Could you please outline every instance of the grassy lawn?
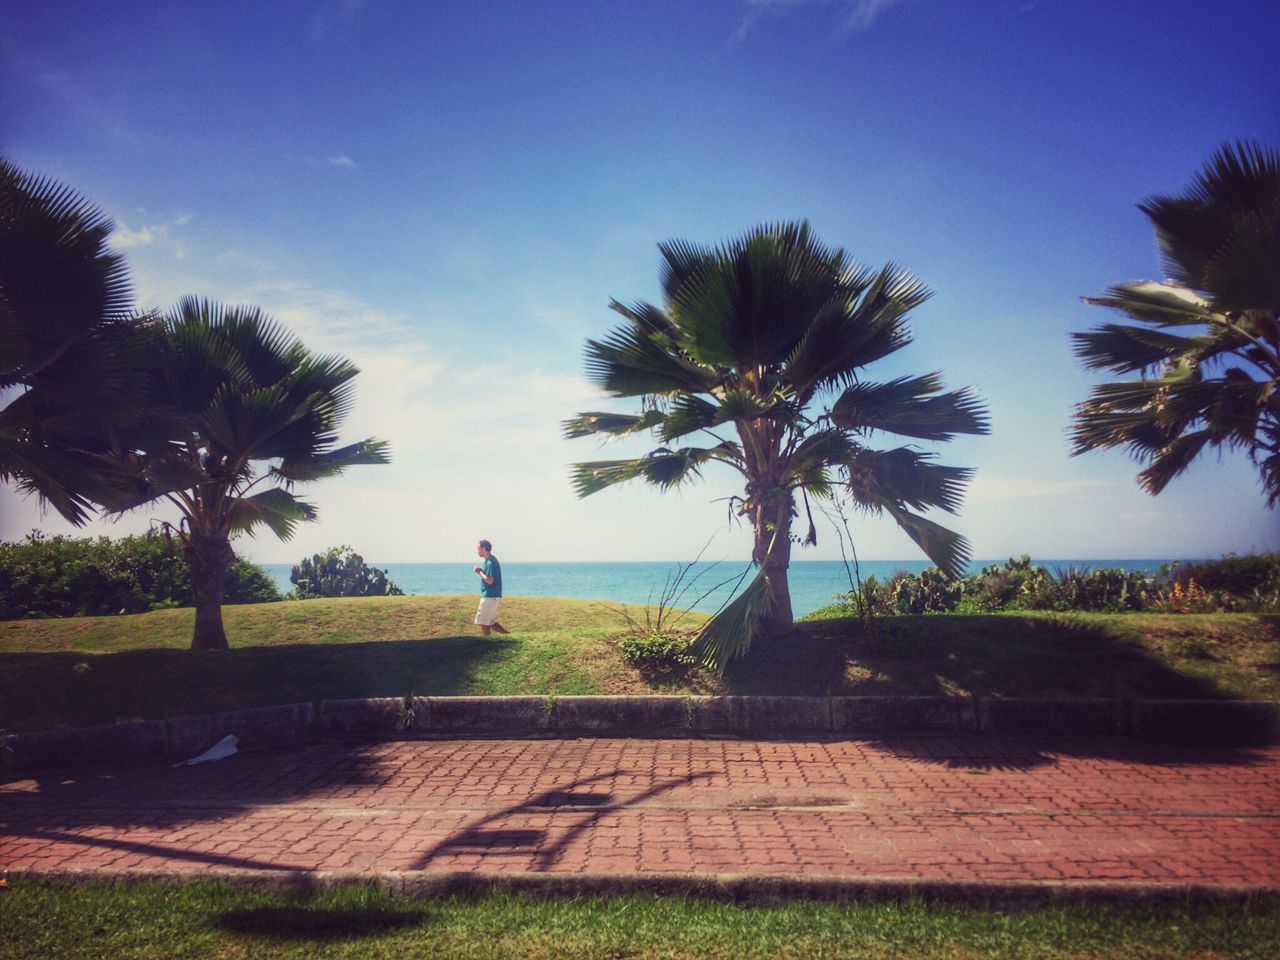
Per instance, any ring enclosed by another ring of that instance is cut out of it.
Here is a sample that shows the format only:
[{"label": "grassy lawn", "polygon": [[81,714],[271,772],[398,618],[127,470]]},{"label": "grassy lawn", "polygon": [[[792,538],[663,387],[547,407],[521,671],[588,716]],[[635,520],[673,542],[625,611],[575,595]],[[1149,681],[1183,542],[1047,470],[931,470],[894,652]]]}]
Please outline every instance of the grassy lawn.
[{"label": "grassy lawn", "polygon": [[74,886],[17,879],[10,892],[0,892],[0,920],[8,960],[43,958],[254,958],[547,957],[616,958],[891,957],[906,960],[973,960],[993,958],[1124,958],[1130,960],[1165,958],[1272,958],[1280,935],[1280,905],[1274,903],[1130,909],[1084,907],[1005,913],[920,904],[792,905],[765,908],[648,897],[548,902],[499,895],[476,900],[410,901],[362,889],[337,890],[313,896],[274,894],[207,882],[185,886]]},{"label": "grassy lawn", "polygon": [[939,615],[882,619],[868,632],[855,620],[822,615],[799,625],[793,637],[762,651],[723,680],[700,672],[674,680],[650,682],[622,659],[615,642],[627,626],[616,605],[601,602],[512,597],[504,601],[503,618],[513,636],[483,639],[472,624],[473,598],[419,596],[291,602],[231,607],[223,611],[233,650],[215,653],[189,652],[193,612],[183,608],[133,616],[0,622],[0,728],[14,731],[154,718],[308,700],[371,696],[442,695],[718,693],[839,695],[969,693],[1003,696],[1223,697],[1280,700],[1280,617],[1272,615],[1014,614],[983,616]]}]

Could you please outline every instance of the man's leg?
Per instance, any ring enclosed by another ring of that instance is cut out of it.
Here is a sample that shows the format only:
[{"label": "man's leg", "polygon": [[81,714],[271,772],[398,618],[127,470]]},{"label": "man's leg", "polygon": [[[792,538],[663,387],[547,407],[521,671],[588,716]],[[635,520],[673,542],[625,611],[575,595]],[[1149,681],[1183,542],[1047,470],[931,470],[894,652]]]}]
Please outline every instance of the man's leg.
[{"label": "man's leg", "polygon": [[[492,627],[498,634],[503,635],[508,635],[509,631],[499,623],[495,621]],[[486,634],[487,636],[487,629]]]},{"label": "man's leg", "polygon": [[488,625],[481,625],[483,636],[488,637],[491,633],[492,627]]}]

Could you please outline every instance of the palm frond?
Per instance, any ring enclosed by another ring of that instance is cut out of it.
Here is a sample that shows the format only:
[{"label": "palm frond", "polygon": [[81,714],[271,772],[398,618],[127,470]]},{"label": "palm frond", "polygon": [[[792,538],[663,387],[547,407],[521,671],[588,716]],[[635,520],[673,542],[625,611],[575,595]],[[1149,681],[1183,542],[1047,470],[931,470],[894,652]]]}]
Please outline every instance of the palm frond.
[{"label": "palm frond", "polygon": [[919,510],[939,508],[955,514],[962,505],[965,487],[973,476],[973,469],[943,466],[934,463],[935,456],[904,447],[882,451],[860,449],[844,464],[850,494],[858,505],[875,510],[886,508],[888,504]]},{"label": "palm frond", "polygon": [[1131,373],[1149,370],[1183,356],[1202,355],[1214,349],[1217,342],[1213,336],[1180,336],[1153,329],[1117,324],[1104,324],[1090,332],[1072,333],[1075,355],[1087,369],[1107,369],[1117,373]]},{"label": "palm frond", "polygon": [[679,332],[660,308],[647,302],[636,302],[630,305],[624,304],[612,298],[608,308],[625,317],[634,324],[639,331],[647,335],[661,335],[673,340],[678,338]]},{"label": "palm frond", "polygon": [[762,626],[771,609],[771,595],[763,568],[740,595],[735,598],[703,626],[688,652],[718,675],[722,675],[729,664],[745,655],[751,646],[763,633]]},{"label": "palm frond", "polygon": [[1103,297],[1083,297],[1084,303],[1121,310],[1139,321],[1161,327],[1209,324],[1214,314],[1208,301],[1191,289],[1180,285],[1147,281],[1139,281],[1111,286]]},{"label": "palm frond", "polygon": [[370,438],[333,450],[313,454],[304,458],[286,459],[269,469],[272,474],[290,483],[306,483],[339,475],[352,465],[384,465],[390,463],[389,443]]},{"label": "palm frond", "polygon": [[971,546],[965,537],[926,518],[912,513],[887,502],[883,508],[944,574],[955,579],[964,576],[971,558]]},{"label": "palm frond", "polygon": [[1212,439],[1211,433],[1207,430],[1180,434],[1162,446],[1151,458],[1150,465],[1138,474],[1139,483],[1149,494],[1158,495],[1170,481],[1187,469],[1195,458]]},{"label": "palm frond", "polygon": [[602,341],[588,340],[587,346],[586,373],[590,380],[614,396],[622,397],[671,394],[679,391],[706,392],[716,385],[716,377],[705,369],[660,345],[653,337],[634,327],[615,329]]},{"label": "palm frond", "polygon": [[1209,279],[1210,268],[1226,246],[1242,221],[1269,223],[1271,230],[1277,229],[1280,195],[1280,151],[1254,143],[1239,141],[1220,147],[1197,176],[1190,189],[1181,196],[1155,196],[1138,205],[1155,226],[1166,274],[1180,284],[1220,295],[1225,292],[1214,288]]},{"label": "palm frond", "polygon": [[832,407],[832,422],[842,428],[862,432],[878,430],[924,439],[946,441],[958,434],[989,434],[989,423],[984,405],[968,388],[943,394],[940,374],[934,373],[920,377],[904,377],[885,383],[863,382],[847,388]]},{"label": "palm frond", "polygon": [[802,401],[806,402],[817,390],[831,386],[848,386],[856,381],[857,371],[910,344],[911,338],[904,319],[907,312],[931,296],[929,291],[908,273],[888,263],[867,283],[850,288],[818,310],[804,338],[798,343],[786,362],[787,376]]},{"label": "palm frond", "polygon": [[281,540],[290,540],[298,522],[314,521],[318,516],[314,505],[299,500],[286,490],[279,488],[273,488],[251,496],[237,499],[232,504],[229,511],[229,526],[232,533],[248,533],[251,537],[259,524],[265,525]]},{"label": "palm frond", "polygon": [[701,466],[713,461],[732,463],[739,455],[737,445],[726,442],[711,448],[697,448],[689,447],[674,449],[661,447],[640,458],[574,464],[572,471],[572,482],[580,499],[614,485],[639,478],[665,489],[674,488],[701,477]]},{"label": "palm frond", "polygon": [[669,289],[669,315],[681,332],[683,349],[703,364],[750,368],[782,363],[811,325],[815,313],[832,297],[843,271],[841,255],[826,248],[813,237],[807,222],[766,224],[708,253],[685,273],[679,285]]},{"label": "palm frond", "polygon": [[652,409],[640,415],[631,415],[606,412],[586,412],[562,422],[563,436],[567,439],[574,439],[596,435],[605,435],[611,437],[621,437],[650,430],[664,422],[665,416],[660,410]]}]

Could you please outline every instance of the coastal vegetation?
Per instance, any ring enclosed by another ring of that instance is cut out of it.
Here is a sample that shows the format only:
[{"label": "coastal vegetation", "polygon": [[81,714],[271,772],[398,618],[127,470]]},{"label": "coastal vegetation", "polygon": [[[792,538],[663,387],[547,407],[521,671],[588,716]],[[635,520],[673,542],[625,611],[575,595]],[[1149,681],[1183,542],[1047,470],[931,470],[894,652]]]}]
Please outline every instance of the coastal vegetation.
[{"label": "coastal vegetation", "polygon": [[[793,542],[810,546],[818,539],[810,501],[845,502],[868,512],[888,514],[945,573],[958,576],[970,557],[968,541],[918,512],[934,508],[956,513],[971,470],[937,465],[934,456],[909,445],[877,450],[869,442],[874,432],[931,441],[989,432],[985,408],[969,389],[944,393],[940,373],[876,382],[866,378],[866,368],[911,344],[906,315],[931,295],[922,283],[894,264],[875,269],[856,264],[843,250],[826,247],[804,222],[764,225],[713,249],[680,240],[660,244],[664,305],[610,303],[626,323],[587,345],[587,375],[611,397],[639,401],[640,413],[586,412],[564,422],[566,437],[611,439],[650,434],[661,444],[645,456],[576,464],[573,483],[580,498],[636,478],[669,490],[697,479],[706,465],[720,462],[741,475],[744,491],[729,504],[754,530],[752,561],[759,572],[745,590],[700,631],[693,654],[719,672],[745,653],[757,638],[785,636],[794,622],[787,577]],[[800,498],[808,528],[801,537],[792,533]],[[692,436],[709,446],[675,446]]]},{"label": "coastal vegetation", "polygon": [[874,575],[861,580],[855,589],[838,599],[835,608],[843,614],[869,617],[929,613],[981,614],[1007,610],[1046,610],[1064,612],[1109,612],[1142,611],[1169,613],[1255,612],[1280,613],[1280,552],[1165,565],[1153,576],[1117,568],[1091,569],[1075,566],[1053,570],[1032,563],[1027,555],[982,568],[977,574],[951,578],[932,568],[917,574],[901,571],[883,582]]},{"label": "coastal vegetation", "polygon": [[387,577],[386,571],[369,566],[361,555],[348,545],[341,545],[304,559],[292,568],[290,579],[295,588],[294,595],[300,599],[328,597],[401,596],[403,591]]},{"label": "coastal vegetation", "polygon": [[188,884],[83,884],[15,878],[10,891],[0,893],[0,923],[6,930],[7,957],[16,960],[46,958],[256,957],[260,958],[537,957],[613,958],[634,957],[695,958],[818,957],[893,957],[902,960],[1062,960],[1126,956],[1151,960],[1265,960],[1280,936],[1280,911],[1272,900],[1128,907],[1085,905],[1003,911],[924,903],[792,904],[744,907],[702,900],[644,895],[552,901],[505,895],[421,900],[391,896],[363,886],[312,893],[281,893],[207,880]]},{"label": "coastal vegetation", "polygon": [[[796,624],[793,634],[760,647],[722,676],[701,667],[666,676],[639,669],[624,654],[623,641],[634,635],[615,604],[512,596],[503,601],[518,629],[509,637],[481,639],[472,623],[474,598],[412,596],[335,599],[228,606],[224,614],[237,645],[215,655],[186,649],[195,611],[174,608],[139,615],[0,622],[0,727],[15,731],[165,717],[321,699],[415,695],[755,694],[812,695],[937,694],[953,695],[1238,698],[1280,701],[1280,616],[1259,614],[1091,614],[1030,611],[976,615],[887,616],[868,625],[845,608],[830,607]],[[692,612],[686,622],[695,630],[706,617]]]},{"label": "coastal vegetation", "polygon": [[[120,538],[47,536],[35,531],[19,542],[0,542],[0,620],[46,617],[92,616],[141,613],[156,609],[192,605],[192,596],[189,566],[176,539],[158,532]],[[269,602],[283,599],[273,580],[258,566],[238,558],[229,565],[224,580],[224,601],[231,604]]]}]

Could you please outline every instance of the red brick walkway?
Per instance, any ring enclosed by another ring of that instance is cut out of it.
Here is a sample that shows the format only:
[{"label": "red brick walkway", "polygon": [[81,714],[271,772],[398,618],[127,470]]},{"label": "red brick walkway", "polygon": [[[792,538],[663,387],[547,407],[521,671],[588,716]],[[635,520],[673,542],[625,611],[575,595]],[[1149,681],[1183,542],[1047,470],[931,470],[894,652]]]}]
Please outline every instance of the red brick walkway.
[{"label": "red brick walkway", "polygon": [[666,873],[1000,881],[1038,880],[1280,885],[1280,746],[1230,749],[1161,745],[1116,738],[909,737],[879,741],[589,740],[328,743],[247,755],[193,768],[133,767],[0,784],[0,869],[281,870],[585,873]]}]

